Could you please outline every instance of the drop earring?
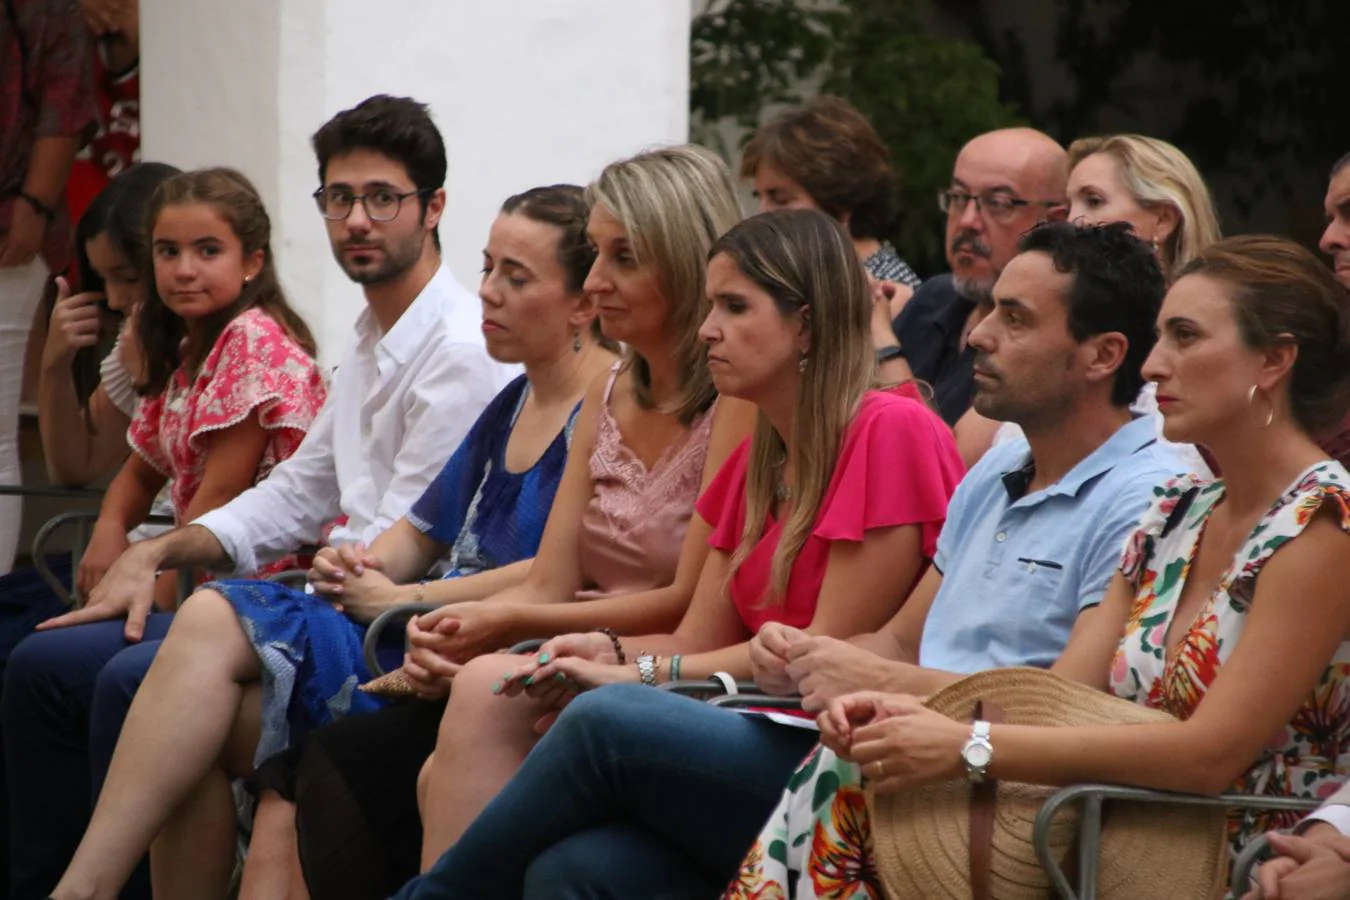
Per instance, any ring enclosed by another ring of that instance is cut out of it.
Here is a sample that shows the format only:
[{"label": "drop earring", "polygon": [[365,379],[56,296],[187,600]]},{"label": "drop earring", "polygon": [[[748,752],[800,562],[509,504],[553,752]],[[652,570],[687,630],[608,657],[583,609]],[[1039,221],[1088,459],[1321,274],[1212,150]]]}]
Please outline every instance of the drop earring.
[{"label": "drop earring", "polygon": [[799,358],[798,369],[799,373],[804,373],[807,367],[808,361],[808,356],[804,354]]},{"label": "drop earring", "polygon": [[572,346],[574,353],[578,353],[581,351],[582,347],[580,339],[580,330],[574,327],[574,338]]}]

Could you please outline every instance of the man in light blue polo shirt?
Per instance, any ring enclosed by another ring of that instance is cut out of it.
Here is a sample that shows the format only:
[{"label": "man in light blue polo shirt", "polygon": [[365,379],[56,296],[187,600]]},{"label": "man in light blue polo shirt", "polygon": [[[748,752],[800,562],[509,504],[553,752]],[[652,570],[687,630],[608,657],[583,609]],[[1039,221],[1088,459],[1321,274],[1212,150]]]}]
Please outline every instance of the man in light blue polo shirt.
[{"label": "man in light blue polo shirt", "polygon": [[1128,405],[1142,385],[1141,367],[1153,343],[1154,323],[1165,285],[1150,252],[1121,226],[1087,229],[1059,222],[1028,233],[994,289],[992,308],[968,338],[977,351],[975,409],[986,417],[1020,424],[1025,436],[992,449],[968,472],[951,500],[933,566],[885,629],[844,642],[769,626],[762,630],[752,649],[758,680],[765,689],[802,692],[806,708],[817,711],[838,695],[863,688],[926,695],[965,674],[996,667],[1027,665],[1048,668],[1058,657],[1074,628],[1095,612],[1119,564],[1124,543],[1152,499],[1153,488],[1187,468],[1170,444],[1157,441],[1152,417],[1132,417]]},{"label": "man in light blue polo shirt", "polygon": [[[982,415],[1022,425],[1025,437],[992,450],[963,480],[951,502],[934,563],[884,630],[843,642],[768,624],[751,644],[759,687],[781,694],[799,690],[811,709],[842,693],[865,689],[923,694],[968,672],[1005,665],[1051,665],[1078,624],[1093,616],[1120,559],[1124,541],[1151,499],[1153,488],[1185,468],[1174,452],[1157,442],[1154,421],[1132,418],[1128,405],[1142,387],[1141,367],[1150,350],[1165,284],[1153,251],[1121,225],[1090,229],[1059,222],[1029,232],[994,288],[991,311],[969,336],[975,350],[976,408]],[[796,765],[815,739],[811,732],[766,723],[638,685],[616,685],[584,693],[565,709],[513,779],[431,871],[399,894],[400,900],[450,900],[458,897],[540,895],[556,897],[713,896],[727,883]]]}]

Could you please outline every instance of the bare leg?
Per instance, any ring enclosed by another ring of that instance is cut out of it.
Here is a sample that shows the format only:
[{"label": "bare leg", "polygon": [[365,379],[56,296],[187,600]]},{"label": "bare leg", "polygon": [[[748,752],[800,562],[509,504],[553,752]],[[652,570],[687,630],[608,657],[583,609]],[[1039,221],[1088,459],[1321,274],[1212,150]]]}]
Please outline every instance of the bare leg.
[{"label": "bare leg", "polygon": [[228,896],[237,854],[236,805],[230,779],[249,773],[260,735],[261,684],[254,682],[245,687],[237,719],[221,756],[195,789],[164,825],[151,847],[151,873],[154,896],[159,900],[209,900]]},{"label": "bare leg", "polygon": [[421,867],[426,870],[450,847],[514,774],[538,738],[533,725],[546,710],[542,704],[526,696],[511,698],[494,695],[491,689],[505,674],[527,658],[489,653],[470,662],[458,674],[439,730],[436,748],[419,779],[424,831]]},{"label": "bare leg", "polygon": [[295,820],[295,806],[269,790],[263,794],[255,813],[253,830],[239,894],[239,900],[309,900],[309,894],[300,865]]},{"label": "bare leg", "polygon": [[433,752],[427,759],[419,771],[416,787],[416,794],[419,814],[425,822],[427,812],[426,800],[428,788],[432,772],[435,765],[435,753]]},{"label": "bare leg", "polygon": [[71,862],[52,895],[55,900],[113,900],[157,834],[213,768],[226,745],[240,709],[244,685],[259,679],[259,658],[242,631],[232,606],[215,591],[199,591],[184,603],[131,706],[100,797],[87,830]]}]

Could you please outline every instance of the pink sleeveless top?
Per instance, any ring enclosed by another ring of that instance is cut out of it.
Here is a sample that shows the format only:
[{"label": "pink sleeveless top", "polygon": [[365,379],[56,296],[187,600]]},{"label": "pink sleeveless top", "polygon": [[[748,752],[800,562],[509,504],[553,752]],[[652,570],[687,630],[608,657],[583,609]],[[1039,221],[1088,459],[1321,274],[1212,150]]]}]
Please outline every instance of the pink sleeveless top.
[{"label": "pink sleeveless top", "polygon": [[609,408],[612,390],[623,363],[613,367],[598,420],[594,448],[588,465],[594,491],[580,523],[579,558],[584,587],[577,600],[644,591],[673,583],[683,541],[701,483],[715,403],[692,423],[684,439],[668,445],[650,471],[625,443]]}]

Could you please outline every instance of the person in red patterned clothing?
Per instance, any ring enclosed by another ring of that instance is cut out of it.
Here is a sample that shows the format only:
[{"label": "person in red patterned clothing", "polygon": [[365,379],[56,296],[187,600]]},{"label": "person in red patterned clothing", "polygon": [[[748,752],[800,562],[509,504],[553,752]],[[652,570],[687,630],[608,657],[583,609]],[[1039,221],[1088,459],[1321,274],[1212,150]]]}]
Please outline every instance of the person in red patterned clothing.
[{"label": "person in red patterned clothing", "polygon": [[[16,484],[21,480],[17,448],[18,414],[25,346],[48,275],[65,267],[70,249],[70,223],[61,199],[75,154],[93,133],[97,116],[93,93],[89,33],[76,0],[5,0],[0,18],[0,484]],[[17,497],[0,499],[0,574],[10,569],[17,544],[22,505]]]},{"label": "person in red patterned clothing", "polygon": [[72,221],[78,221],[90,202],[114,177],[140,160],[139,53],[139,8],[137,0],[79,0],[91,34],[90,48],[95,96],[98,114],[97,131],[75,160],[66,189],[66,205]]}]

